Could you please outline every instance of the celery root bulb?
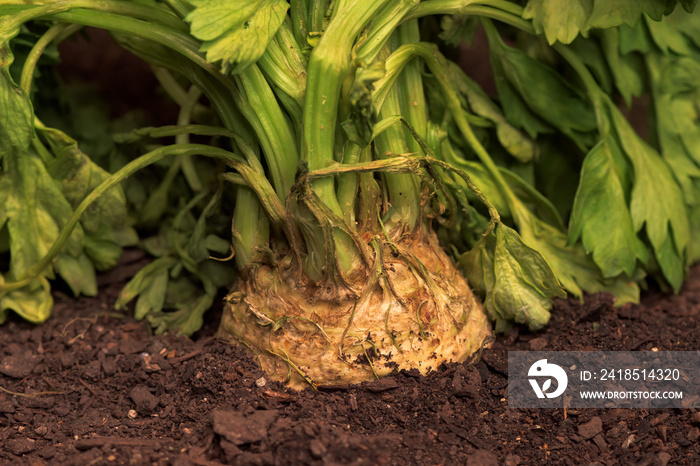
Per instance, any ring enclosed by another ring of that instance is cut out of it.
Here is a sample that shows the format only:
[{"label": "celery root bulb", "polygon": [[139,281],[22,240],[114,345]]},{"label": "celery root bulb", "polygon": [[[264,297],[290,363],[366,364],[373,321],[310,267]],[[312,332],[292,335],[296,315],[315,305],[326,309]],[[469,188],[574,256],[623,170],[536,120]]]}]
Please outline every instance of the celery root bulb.
[{"label": "celery root bulb", "polygon": [[293,387],[302,388],[306,385],[351,384],[388,374],[395,369],[418,369],[422,374],[434,369],[444,362],[462,362],[492,341],[490,325],[480,303],[450,259],[440,248],[434,235],[424,233],[405,238],[393,245],[386,243],[375,249],[375,256],[381,255],[381,274],[368,272],[354,281],[360,291],[357,296],[331,300],[319,298],[317,288],[297,281],[298,277],[291,260],[283,261],[275,268],[264,265],[250,269],[247,280],[240,282],[228,296],[220,329],[220,336],[246,345],[257,355],[260,365],[272,379],[286,381]]}]

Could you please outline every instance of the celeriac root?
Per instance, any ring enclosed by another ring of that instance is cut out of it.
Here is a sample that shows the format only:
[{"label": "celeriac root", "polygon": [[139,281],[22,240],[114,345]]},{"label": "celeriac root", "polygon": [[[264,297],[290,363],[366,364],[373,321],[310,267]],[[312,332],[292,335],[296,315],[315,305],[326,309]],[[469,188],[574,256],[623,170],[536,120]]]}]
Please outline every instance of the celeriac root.
[{"label": "celeriac root", "polygon": [[338,300],[318,299],[316,287],[298,283],[292,260],[283,261],[275,268],[265,265],[250,269],[247,280],[239,283],[228,296],[219,333],[222,337],[243,343],[257,355],[260,365],[272,379],[287,381],[292,387],[299,388],[310,385],[346,385],[386,375],[396,369],[418,369],[422,374],[435,369],[443,362],[462,362],[492,341],[491,328],[480,303],[450,259],[438,245],[434,234],[416,233],[393,244],[383,240],[375,250],[376,267],[354,284],[364,291],[357,297]]}]

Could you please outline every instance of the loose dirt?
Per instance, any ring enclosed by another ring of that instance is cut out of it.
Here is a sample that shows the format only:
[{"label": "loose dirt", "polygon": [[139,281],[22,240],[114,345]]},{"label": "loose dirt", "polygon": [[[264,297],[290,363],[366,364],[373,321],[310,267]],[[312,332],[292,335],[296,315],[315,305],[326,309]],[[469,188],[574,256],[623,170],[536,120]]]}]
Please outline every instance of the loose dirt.
[{"label": "loose dirt", "polygon": [[214,338],[220,310],[209,311],[207,326],[192,338],[151,335],[148,325],[111,309],[118,291],[145,259],[131,251],[118,269],[102,276],[99,298],[76,300],[57,291],[54,317],[38,328],[14,318],[0,328],[0,458],[3,464],[154,464],[159,465],[416,464],[507,465],[552,464],[604,464],[637,465],[700,464],[700,412],[693,410],[596,409],[544,410],[509,409],[506,400],[507,350],[698,350],[700,346],[700,268],[695,267],[680,296],[670,296],[654,290],[644,294],[642,304],[614,308],[608,295],[589,296],[583,305],[574,299],[557,301],[550,326],[536,334],[519,327],[498,339],[476,365],[448,364],[426,377],[406,372],[359,386],[295,392],[265,378],[245,350]]}]

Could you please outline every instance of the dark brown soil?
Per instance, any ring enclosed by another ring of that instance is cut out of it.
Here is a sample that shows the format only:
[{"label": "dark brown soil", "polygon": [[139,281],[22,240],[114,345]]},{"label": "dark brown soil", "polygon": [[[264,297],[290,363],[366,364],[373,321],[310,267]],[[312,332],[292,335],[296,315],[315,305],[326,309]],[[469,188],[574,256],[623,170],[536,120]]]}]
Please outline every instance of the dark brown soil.
[{"label": "dark brown soil", "polygon": [[591,296],[584,305],[572,300],[557,301],[552,322],[545,330],[534,334],[520,328],[500,338],[475,367],[453,363],[426,377],[405,373],[360,386],[314,391],[293,392],[267,380],[244,350],[213,338],[218,317],[212,310],[209,325],[192,339],[150,335],[148,326],[111,310],[115,295],[136,265],[128,263],[101,278],[102,292],[98,298],[75,300],[56,292],[55,316],[38,328],[14,318],[0,329],[0,461],[4,464],[172,464],[176,465],[251,464],[465,464],[469,465],[524,464],[700,464],[700,412],[693,410],[509,410],[505,397],[508,349],[589,350],[698,350],[700,346],[700,268],[695,268],[680,296],[667,296],[653,290],[644,296],[642,305],[614,309],[608,296]]}]

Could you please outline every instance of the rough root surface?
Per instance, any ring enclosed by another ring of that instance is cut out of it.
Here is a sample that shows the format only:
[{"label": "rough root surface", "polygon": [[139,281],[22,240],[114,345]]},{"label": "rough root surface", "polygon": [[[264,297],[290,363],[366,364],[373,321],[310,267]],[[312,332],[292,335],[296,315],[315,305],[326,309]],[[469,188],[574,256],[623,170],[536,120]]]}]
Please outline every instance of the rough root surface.
[{"label": "rough root surface", "polygon": [[444,362],[461,362],[473,355],[491,341],[491,329],[480,303],[452,262],[440,248],[432,235],[414,235],[395,244],[386,242],[377,248],[380,262],[353,284],[363,290],[358,297],[336,300],[318,299],[318,289],[297,283],[295,270],[262,266],[251,272],[247,281],[241,283],[229,294],[219,335],[243,343],[255,352],[262,368],[275,379],[289,381],[292,386],[302,388],[306,385],[345,385],[386,375],[396,369],[418,369],[422,374],[435,369]]}]

